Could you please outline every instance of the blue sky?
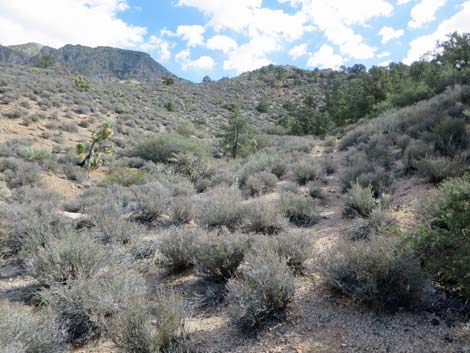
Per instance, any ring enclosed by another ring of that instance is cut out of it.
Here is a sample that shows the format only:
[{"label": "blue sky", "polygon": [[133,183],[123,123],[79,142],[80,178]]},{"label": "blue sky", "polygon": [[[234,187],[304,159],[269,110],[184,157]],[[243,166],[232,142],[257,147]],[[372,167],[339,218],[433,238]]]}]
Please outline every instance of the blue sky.
[{"label": "blue sky", "polygon": [[176,75],[198,82],[207,74],[214,79],[235,75],[269,64],[287,64],[309,69],[348,66],[361,62],[367,66],[384,65],[391,61],[410,63],[433,49],[437,40],[442,40],[451,31],[470,32],[470,1],[444,0],[179,0],[0,0],[0,44],[7,45],[34,41],[55,47],[70,43],[94,46],[105,45],[146,51]]}]

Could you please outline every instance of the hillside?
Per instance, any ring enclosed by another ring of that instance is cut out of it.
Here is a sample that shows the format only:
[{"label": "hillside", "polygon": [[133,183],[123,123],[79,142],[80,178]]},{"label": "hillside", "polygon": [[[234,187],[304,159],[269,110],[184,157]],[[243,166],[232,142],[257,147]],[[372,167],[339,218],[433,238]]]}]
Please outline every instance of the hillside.
[{"label": "hillside", "polygon": [[339,71],[308,71],[289,66],[268,66],[233,78],[196,84],[175,77],[145,54],[109,48],[66,47],[56,50],[32,43],[0,50],[0,353],[209,353],[228,352],[415,353],[468,352],[470,348],[470,241],[470,88],[465,70],[451,70],[440,61],[367,69],[361,65]]},{"label": "hillside", "polygon": [[[112,122],[117,132],[124,135],[164,131],[170,132],[183,123],[190,121],[198,128],[198,134],[205,136],[211,135],[224,123],[234,107],[238,107],[244,116],[260,129],[272,126],[289,113],[284,106],[300,106],[307,95],[314,95],[317,104],[323,104],[325,88],[331,83],[326,73],[302,70],[291,67],[268,67],[233,78],[196,84],[176,78],[173,84],[165,84],[161,79],[174,76],[147,55],[142,53],[101,47],[95,49],[79,46],[66,46],[58,50],[42,47],[38,54],[26,56],[25,52],[35,53],[28,49],[0,47],[1,83],[2,89],[0,100],[8,106],[7,112],[22,112],[22,105],[32,105],[44,115],[53,114],[67,114],[76,124],[87,115],[91,115],[98,123],[108,120]],[[74,81],[76,72],[80,72],[89,82],[90,90],[85,92],[76,88]],[[44,68],[36,65],[40,58],[49,57],[55,58]],[[258,106],[265,99],[267,103],[266,109],[260,112]],[[32,119],[22,115],[18,121]]]}]

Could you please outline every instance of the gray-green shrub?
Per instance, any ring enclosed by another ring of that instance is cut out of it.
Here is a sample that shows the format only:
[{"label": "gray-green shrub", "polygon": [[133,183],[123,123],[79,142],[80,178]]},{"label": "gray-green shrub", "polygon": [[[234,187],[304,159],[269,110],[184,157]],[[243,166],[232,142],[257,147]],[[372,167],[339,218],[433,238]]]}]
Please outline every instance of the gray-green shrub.
[{"label": "gray-green shrub", "polygon": [[243,260],[251,245],[251,241],[249,236],[242,234],[224,232],[220,234],[212,232],[204,234],[197,238],[195,246],[193,250],[195,264],[197,269],[202,273],[211,276],[215,276],[223,280],[228,280],[235,272]]},{"label": "gray-green shrub", "polygon": [[302,227],[306,227],[311,226],[319,222],[320,216],[315,203],[313,199],[292,193],[286,193],[282,195],[280,200],[282,212],[287,219],[292,223],[298,226]]},{"label": "gray-green shrub", "polygon": [[63,334],[56,325],[54,318],[49,311],[43,310],[33,313],[33,309],[22,304],[4,301],[0,303],[0,349],[4,349],[8,353],[12,352],[31,353],[60,353],[65,351],[65,347]]},{"label": "gray-green shrub", "polygon": [[246,206],[246,216],[247,222],[245,227],[248,232],[252,232],[266,234],[278,234],[286,225],[285,219],[282,215],[278,202],[274,202],[270,200],[255,200]]},{"label": "gray-green shrub", "polygon": [[421,302],[427,283],[427,279],[411,249],[404,241],[396,237],[387,235],[375,237],[370,240],[351,242],[342,241],[328,251],[320,260],[319,270],[323,273],[329,286],[349,296],[358,301],[363,302],[379,310],[394,311],[402,307],[413,307]]},{"label": "gray-green shrub", "polygon": [[227,285],[227,293],[228,313],[233,322],[243,330],[251,330],[260,328],[262,325],[270,321],[282,318],[294,296],[294,278],[287,265],[285,259],[280,257],[275,251],[271,249],[264,248],[259,251],[254,250],[246,255],[246,264],[240,268],[238,274],[229,281]]},{"label": "gray-green shrub", "polygon": [[162,265],[171,273],[178,273],[192,267],[194,263],[194,256],[195,246],[199,238],[204,235],[204,231],[197,229],[172,227],[164,233],[158,243],[158,252],[160,252]]}]

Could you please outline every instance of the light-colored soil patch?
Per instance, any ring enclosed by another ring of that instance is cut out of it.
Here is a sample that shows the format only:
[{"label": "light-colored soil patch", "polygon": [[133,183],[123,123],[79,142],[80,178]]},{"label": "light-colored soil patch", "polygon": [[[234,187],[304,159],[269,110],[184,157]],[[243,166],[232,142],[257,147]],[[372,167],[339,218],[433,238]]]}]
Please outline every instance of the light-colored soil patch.
[{"label": "light-colored soil patch", "polygon": [[61,194],[67,198],[73,198],[78,196],[81,191],[77,185],[70,181],[66,179],[61,178],[54,174],[49,173],[43,175],[41,179],[41,183],[48,189],[55,191]]}]

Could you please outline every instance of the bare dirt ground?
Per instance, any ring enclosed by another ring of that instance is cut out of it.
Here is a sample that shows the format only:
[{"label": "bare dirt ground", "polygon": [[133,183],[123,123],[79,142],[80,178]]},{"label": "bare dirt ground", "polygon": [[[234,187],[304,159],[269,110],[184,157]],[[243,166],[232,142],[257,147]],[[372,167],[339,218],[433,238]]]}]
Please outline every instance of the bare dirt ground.
[{"label": "bare dirt ground", "polygon": [[[470,337],[470,327],[461,325],[455,328],[449,326],[442,320],[427,312],[399,312],[395,314],[376,313],[328,290],[320,277],[311,269],[303,276],[296,277],[296,294],[286,321],[271,326],[255,336],[249,337],[240,333],[228,320],[223,303],[207,309],[194,309],[191,316],[187,321],[187,329],[192,340],[201,352],[265,353],[354,353],[463,353],[470,352],[469,347],[465,347],[465,337]],[[328,178],[328,182],[324,187],[325,200],[320,205],[321,221],[313,227],[302,229],[289,226],[288,233],[303,232],[309,236],[313,245],[312,255],[313,259],[337,240],[349,236],[351,230],[360,224],[360,220],[350,220],[342,217],[342,209],[344,201],[339,178],[346,166],[343,152],[336,152],[329,155],[336,161],[337,169],[336,173]],[[417,197],[428,192],[430,187],[418,179],[413,178],[397,182],[391,214],[397,219],[399,227],[404,230],[411,230],[417,222],[414,215]],[[11,299],[12,293],[17,293],[34,285],[33,279],[19,275],[13,267],[0,273],[0,299]],[[163,279],[166,285],[182,289],[185,295],[191,296],[190,289],[197,285],[198,277],[192,274]],[[75,353],[120,353],[110,341],[96,341],[71,351]],[[311,155],[316,158],[321,156],[322,149],[318,143]],[[275,192],[265,197],[276,201],[280,192]],[[149,282],[157,281],[156,277],[150,277]],[[70,191],[68,196],[74,196],[75,192]]]}]

